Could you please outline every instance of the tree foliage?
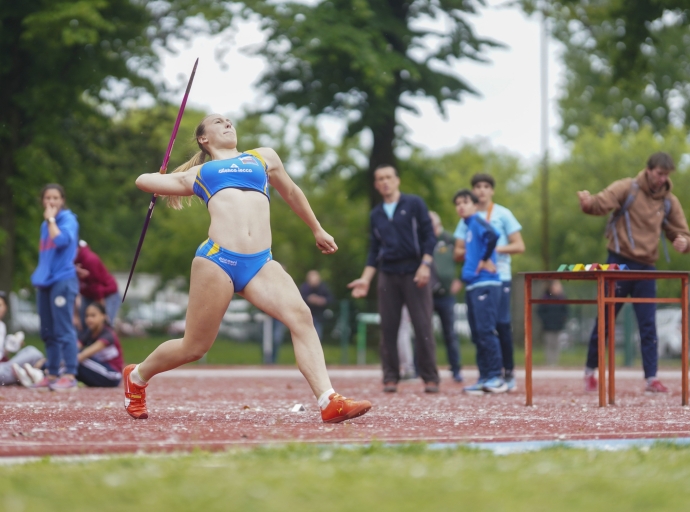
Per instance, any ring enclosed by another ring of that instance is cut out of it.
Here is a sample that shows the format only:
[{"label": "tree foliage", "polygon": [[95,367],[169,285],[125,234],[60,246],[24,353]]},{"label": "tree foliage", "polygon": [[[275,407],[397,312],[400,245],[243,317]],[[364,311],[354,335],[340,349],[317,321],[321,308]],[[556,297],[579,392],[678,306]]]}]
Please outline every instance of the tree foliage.
[{"label": "tree foliage", "polygon": [[[562,0],[548,4],[547,12],[552,22],[553,35],[565,45],[566,78],[560,104],[563,121],[561,134],[570,139],[574,138],[582,127],[602,126],[601,117],[615,120],[614,130],[638,129],[647,125],[659,134],[669,126],[682,127],[690,113],[690,6],[687,2],[678,0],[604,0],[593,2],[582,0]],[[527,1],[528,7],[535,7],[535,2]]]},{"label": "tree foliage", "polygon": [[[48,182],[70,183],[70,196],[104,196],[94,190],[89,175],[113,176],[113,171],[131,172],[130,162],[118,165],[116,153],[105,151],[113,142],[108,139],[110,122],[103,114],[102,106],[117,107],[122,99],[161,89],[155,78],[157,54],[153,49],[166,47],[173,37],[186,37],[200,30],[220,30],[230,22],[230,12],[212,0],[165,0],[154,2],[138,0],[26,0],[0,3],[0,288],[11,289],[15,271],[15,259],[20,265],[19,279],[26,283],[27,249],[31,245],[35,254],[41,217],[36,197],[42,185]],[[104,212],[109,205],[117,209],[117,195],[97,203]],[[202,18],[213,20],[204,26]]]},{"label": "tree foliage", "polygon": [[[482,50],[496,43],[477,37],[468,21],[468,17],[484,4],[483,0],[443,0],[439,2],[424,0],[329,0],[315,3],[250,0],[247,5],[262,16],[262,26],[267,34],[267,42],[256,51],[267,58],[269,66],[260,83],[277,104],[307,109],[312,115],[327,113],[347,119],[350,137],[368,128],[374,137],[368,165],[369,179],[374,168],[381,163],[396,163],[395,146],[406,142],[404,135],[395,118],[398,108],[417,111],[410,99],[416,96],[433,97],[442,113],[447,100],[459,101],[463,94],[475,92],[469,84],[449,69],[450,65],[462,58],[482,60]],[[369,184],[371,203],[378,200]]]}]

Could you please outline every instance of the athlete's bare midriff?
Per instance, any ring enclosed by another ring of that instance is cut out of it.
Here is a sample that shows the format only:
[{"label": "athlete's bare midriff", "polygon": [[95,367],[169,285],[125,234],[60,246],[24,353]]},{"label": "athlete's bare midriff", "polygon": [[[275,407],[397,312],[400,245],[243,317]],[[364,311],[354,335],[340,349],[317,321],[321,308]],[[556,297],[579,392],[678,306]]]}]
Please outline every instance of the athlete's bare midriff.
[{"label": "athlete's bare midriff", "polygon": [[211,239],[225,249],[242,254],[252,254],[270,248],[272,240],[270,225],[270,204],[268,199],[264,194],[252,190],[248,191],[237,189],[229,188],[218,191],[208,202],[208,210],[211,218],[211,222],[208,233]]}]

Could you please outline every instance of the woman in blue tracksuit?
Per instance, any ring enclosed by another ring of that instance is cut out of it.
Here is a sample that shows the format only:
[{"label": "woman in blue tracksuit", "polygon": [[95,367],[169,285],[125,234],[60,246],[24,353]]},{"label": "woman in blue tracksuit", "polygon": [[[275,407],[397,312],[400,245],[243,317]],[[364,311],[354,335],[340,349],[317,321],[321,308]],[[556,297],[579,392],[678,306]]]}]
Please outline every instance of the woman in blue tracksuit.
[{"label": "woman in blue tracksuit", "polygon": [[[77,370],[77,334],[72,322],[74,303],[79,287],[74,261],[77,251],[79,236],[79,227],[76,216],[66,207],[64,188],[56,184],[48,184],[42,189],[41,198],[44,209],[44,220],[40,229],[40,241],[38,265],[31,278],[32,284],[37,288],[37,302],[41,325],[41,336],[46,346],[48,376],[34,387],[58,391],[76,389],[77,383],[75,377]],[[62,362],[64,365],[64,373],[59,377]]]}]

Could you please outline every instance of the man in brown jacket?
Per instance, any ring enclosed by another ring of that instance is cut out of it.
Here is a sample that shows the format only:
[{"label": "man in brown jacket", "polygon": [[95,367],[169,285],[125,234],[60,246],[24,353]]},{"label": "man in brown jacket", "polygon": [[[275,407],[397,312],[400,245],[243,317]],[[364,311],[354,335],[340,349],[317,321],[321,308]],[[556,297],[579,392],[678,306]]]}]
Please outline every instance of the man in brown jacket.
[{"label": "man in brown jacket", "polygon": [[[669,175],[675,168],[672,158],[667,153],[657,152],[648,159],[646,167],[634,178],[628,178],[616,181],[601,192],[593,196],[587,191],[578,191],[581,210],[590,215],[603,215],[614,210],[607,232],[609,241],[607,263],[625,264],[632,270],[655,270],[655,263],[658,258],[658,244],[663,232],[678,252],[685,253],[690,252],[690,233],[684,213],[677,197],[671,193],[672,186]],[[655,317],[656,305],[652,303],[634,304],[640,335],[644,374],[647,382],[646,390],[650,392],[666,392],[667,388],[657,379],[658,348]],[[626,296],[656,298],[656,281],[652,280],[620,281],[616,283],[616,296],[622,297]],[[598,330],[595,324],[590,340],[585,372],[585,387],[587,391],[596,391],[598,384],[594,372],[598,364]],[[623,304],[616,304],[617,315]]]}]

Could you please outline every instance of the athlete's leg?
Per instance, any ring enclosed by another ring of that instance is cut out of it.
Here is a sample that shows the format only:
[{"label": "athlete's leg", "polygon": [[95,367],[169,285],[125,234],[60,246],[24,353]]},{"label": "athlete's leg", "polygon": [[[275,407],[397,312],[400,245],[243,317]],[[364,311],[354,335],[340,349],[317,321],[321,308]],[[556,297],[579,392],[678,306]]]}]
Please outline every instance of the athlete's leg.
[{"label": "athlete's leg", "polygon": [[191,269],[189,299],[184,338],[169,340],[157,347],[139,366],[139,374],[146,382],[155,375],[176,368],[182,365],[199,359],[209,350],[216,338],[223,317],[233,296],[234,288],[228,276],[215,262],[199,257],[194,257]]},{"label": "athlete's leg", "polygon": [[298,366],[317,398],[332,387],[326,368],[322,347],[313,322],[310,310],[302,298],[295,283],[277,261],[267,262],[242,291],[241,295],[256,307],[285,324],[291,332],[295,355]]}]

